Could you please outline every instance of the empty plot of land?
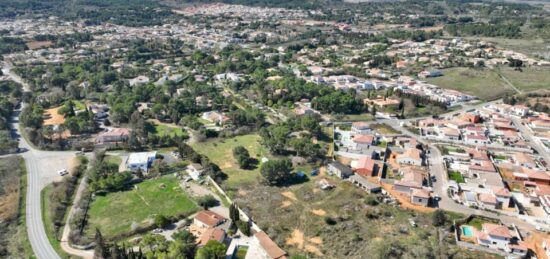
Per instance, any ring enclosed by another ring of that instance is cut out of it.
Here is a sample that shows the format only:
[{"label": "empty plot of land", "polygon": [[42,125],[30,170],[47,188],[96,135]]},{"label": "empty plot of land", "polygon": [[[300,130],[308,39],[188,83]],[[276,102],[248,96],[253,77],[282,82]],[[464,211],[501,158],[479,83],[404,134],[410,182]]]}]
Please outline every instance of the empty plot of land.
[{"label": "empty plot of land", "polygon": [[118,234],[131,231],[132,225],[142,226],[150,224],[155,215],[174,216],[185,213],[190,213],[197,209],[197,206],[180,187],[177,179],[172,176],[166,176],[161,178],[152,180],[148,180],[136,185],[136,188],[126,191],[111,193],[104,196],[99,196],[91,203],[89,211],[89,229],[94,230],[97,226],[107,238]]},{"label": "empty plot of land", "polygon": [[508,93],[512,94],[515,93],[514,89],[501,79],[496,71],[489,69],[477,69],[461,67],[451,68],[443,70],[443,76],[439,77],[425,79],[428,82],[444,88],[456,90],[464,93],[476,96],[481,99],[486,100],[491,100],[500,98]]},{"label": "empty plot of land", "polygon": [[251,157],[260,160],[264,155],[269,157],[269,153],[259,142],[260,136],[256,134],[247,135],[239,136],[227,139],[214,139],[204,142],[191,144],[192,148],[201,154],[205,155],[222,169],[222,171],[228,175],[228,180],[224,183],[230,186],[235,186],[245,183],[249,183],[259,177],[259,168],[248,170],[240,169],[238,164],[233,155],[233,149],[238,146],[242,146],[246,148],[250,154]]},{"label": "empty plot of land", "polygon": [[499,72],[511,83],[517,88],[523,91],[527,92],[542,89],[550,89],[550,67],[526,67],[521,69],[521,71],[517,71],[509,67],[505,67],[501,68]]},{"label": "empty plot of land", "polygon": [[62,124],[65,120],[64,116],[58,113],[58,110],[62,107],[55,107],[57,108],[53,108],[45,110],[44,114],[45,118],[43,124],[44,125],[57,125]]}]

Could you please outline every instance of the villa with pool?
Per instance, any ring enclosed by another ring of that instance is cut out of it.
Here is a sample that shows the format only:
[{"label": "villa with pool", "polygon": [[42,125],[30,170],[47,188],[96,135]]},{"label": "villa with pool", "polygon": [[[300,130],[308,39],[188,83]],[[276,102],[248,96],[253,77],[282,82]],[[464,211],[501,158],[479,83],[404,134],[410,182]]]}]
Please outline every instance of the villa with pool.
[{"label": "villa with pool", "polygon": [[457,225],[457,240],[473,244],[479,246],[506,253],[515,257],[522,258],[526,256],[529,249],[522,239],[521,236],[515,227],[509,229],[507,226],[490,222],[482,222],[482,223],[467,225],[469,224]]}]

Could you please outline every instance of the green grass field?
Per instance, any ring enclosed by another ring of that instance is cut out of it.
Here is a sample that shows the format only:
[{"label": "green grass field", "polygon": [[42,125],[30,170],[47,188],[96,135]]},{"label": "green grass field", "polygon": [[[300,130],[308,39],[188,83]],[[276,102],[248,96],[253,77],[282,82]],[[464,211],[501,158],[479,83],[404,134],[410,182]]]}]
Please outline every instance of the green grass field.
[{"label": "green grass field", "polygon": [[214,139],[199,143],[195,143],[191,145],[198,153],[205,155],[209,158],[222,169],[222,171],[228,175],[228,180],[224,183],[230,186],[238,186],[242,184],[249,183],[256,179],[259,175],[259,168],[251,170],[246,170],[240,169],[236,161],[233,156],[233,148],[240,146],[244,146],[249,152],[251,157],[260,160],[264,156],[269,157],[269,153],[259,142],[260,136],[256,134],[247,135],[239,136],[227,139]]},{"label": "green grass field", "polygon": [[526,92],[541,89],[550,89],[550,68],[546,67],[528,67],[522,68],[522,71],[515,71],[511,68],[507,67],[502,67],[499,71],[503,77],[504,76],[507,79],[516,87],[521,90]]},{"label": "green grass field", "polygon": [[426,79],[427,82],[439,86],[443,88],[452,89],[468,94],[476,96],[483,100],[487,100],[498,99],[508,93],[512,94],[515,93],[513,89],[502,80],[494,70],[488,69],[473,69],[462,67],[458,67],[456,68],[451,68],[442,70],[444,75],[440,77],[430,78]]},{"label": "green grass field", "polygon": [[176,135],[177,136],[185,136],[187,135],[182,128],[178,127],[171,127],[164,125],[155,125],[156,134],[159,136],[166,136],[164,135],[172,136]]},{"label": "green grass field", "polygon": [[[105,196],[99,196],[94,199],[90,206],[89,213],[89,229],[93,230],[97,227],[100,229],[104,236],[109,237],[122,233],[130,231],[133,223],[143,226],[150,224],[149,219],[153,219],[155,215],[160,214],[167,216],[173,216],[184,213],[190,213],[196,210],[197,206],[180,187],[178,182],[174,176],[165,176],[158,179],[148,180],[138,184],[136,189],[120,192],[110,193]],[[165,184],[165,188],[160,187],[161,184]]]}]

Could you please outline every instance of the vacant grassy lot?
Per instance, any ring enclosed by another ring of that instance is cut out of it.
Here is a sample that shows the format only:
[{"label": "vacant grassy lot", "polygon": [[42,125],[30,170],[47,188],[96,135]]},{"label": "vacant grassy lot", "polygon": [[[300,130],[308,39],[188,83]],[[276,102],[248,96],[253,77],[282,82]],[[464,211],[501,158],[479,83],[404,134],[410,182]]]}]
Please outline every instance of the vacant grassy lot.
[{"label": "vacant grassy lot", "polygon": [[255,133],[250,135],[239,136],[227,139],[214,139],[199,143],[192,144],[192,147],[199,153],[205,155],[210,158],[213,163],[217,164],[228,177],[224,184],[233,187],[240,186],[255,181],[259,176],[259,168],[248,170],[240,169],[237,162],[233,156],[233,148],[240,146],[244,146],[249,152],[251,157],[260,161],[262,157],[270,157],[269,153],[259,142],[261,137]]},{"label": "vacant grassy lot", "polygon": [[104,236],[109,237],[122,233],[130,231],[133,225],[145,226],[150,224],[155,215],[160,214],[167,216],[173,216],[185,213],[190,213],[197,209],[197,206],[180,187],[178,182],[174,176],[166,176],[161,178],[145,181],[137,185],[135,189],[121,192],[110,193],[105,196],[97,196],[91,204],[89,211],[89,229],[94,230],[96,227],[100,229]]},{"label": "vacant grassy lot", "polygon": [[499,70],[502,76],[509,80],[514,86],[523,91],[532,91],[540,89],[550,89],[550,68],[546,67],[528,67],[522,68],[522,71],[516,71],[509,67],[501,67]]},{"label": "vacant grassy lot", "polygon": [[26,174],[23,158],[17,157],[0,158],[0,258],[27,258],[32,257],[32,251],[27,236],[26,228],[25,209]]},{"label": "vacant grassy lot", "polygon": [[497,99],[504,96],[507,93],[515,93],[513,89],[503,81],[495,71],[490,69],[474,69],[462,67],[454,68],[445,69],[442,71],[444,75],[440,77],[426,79],[427,82],[434,84],[443,88],[452,89],[475,96],[483,100],[490,100]]},{"label": "vacant grassy lot", "polygon": [[[243,209],[248,210],[259,225],[273,240],[292,255],[299,254],[307,254],[311,258],[365,258],[365,254],[370,258],[443,258],[452,257],[457,258],[494,257],[464,250],[456,246],[452,234],[446,234],[440,239],[440,232],[432,226],[431,215],[402,209],[395,206],[373,203],[374,196],[365,193],[349,183],[332,177],[327,178],[336,185],[335,189],[328,191],[319,190],[315,183],[320,179],[327,176],[310,177],[309,182],[285,188],[268,187],[261,185],[254,185],[239,193],[235,200]],[[412,227],[408,219],[413,219],[419,227]]]},{"label": "vacant grassy lot", "polygon": [[164,135],[171,136],[185,136],[187,135],[182,128],[178,127],[172,127],[162,124],[160,125],[155,125],[156,134],[159,136],[166,136]]}]

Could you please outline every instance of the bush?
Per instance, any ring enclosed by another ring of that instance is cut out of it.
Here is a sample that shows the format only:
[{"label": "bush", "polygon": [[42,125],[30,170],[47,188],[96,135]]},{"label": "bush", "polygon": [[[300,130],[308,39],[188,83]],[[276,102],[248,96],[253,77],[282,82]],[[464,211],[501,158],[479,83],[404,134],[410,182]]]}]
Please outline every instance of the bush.
[{"label": "bush", "polygon": [[368,205],[372,206],[376,206],[380,203],[379,202],[376,197],[372,196],[367,196],[365,199],[365,203]]},{"label": "bush", "polygon": [[204,195],[206,196],[201,196],[197,198],[197,204],[202,207],[206,209],[210,207],[213,207],[218,205],[218,201],[214,196],[210,195]]},{"label": "bush", "polygon": [[249,223],[244,221],[239,220],[239,221],[236,222],[236,224],[238,228],[244,235],[249,236],[251,235],[251,231]]},{"label": "bush", "polygon": [[329,225],[333,225],[337,224],[336,220],[330,217],[325,217],[324,219],[325,223]]},{"label": "bush", "polygon": [[160,214],[158,215],[156,215],[154,220],[155,224],[158,228],[163,228],[169,225],[170,224],[170,220],[165,216]]},{"label": "bush", "polygon": [[442,226],[446,223],[447,219],[446,220],[446,215],[444,211],[440,209],[437,209],[432,215],[432,224],[437,227]]}]

